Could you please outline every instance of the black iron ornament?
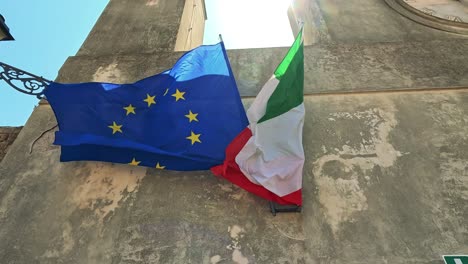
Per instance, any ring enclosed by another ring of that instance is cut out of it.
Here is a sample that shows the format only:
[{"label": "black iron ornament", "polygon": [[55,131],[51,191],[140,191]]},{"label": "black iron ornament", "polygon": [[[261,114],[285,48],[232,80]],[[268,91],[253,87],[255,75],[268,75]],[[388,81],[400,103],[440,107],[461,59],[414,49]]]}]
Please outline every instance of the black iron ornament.
[{"label": "black iron ornament", "polygon": [[281,205],[271,201],[269,201],[270,209],[271,212],[273,216],[276,216],[277,213],[292,212],[301,212],[302,210],[302,206],[294,205]]},{"label": "black iron ornament", "polygon": [[4,81],[11,87],[20,92],[30,95],[35,95],[38,99],[42,99],[44,90],[52,81],[43,78],[23,70],[17,68],[7,64],[0,62],[0,80]]}]

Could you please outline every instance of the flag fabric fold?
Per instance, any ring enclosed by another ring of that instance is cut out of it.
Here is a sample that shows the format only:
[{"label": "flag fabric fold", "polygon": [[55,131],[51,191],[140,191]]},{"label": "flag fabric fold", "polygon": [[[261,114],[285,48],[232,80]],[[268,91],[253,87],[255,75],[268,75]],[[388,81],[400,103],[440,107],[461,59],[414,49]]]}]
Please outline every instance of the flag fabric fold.
[{"label": "flag fabric fold", "polygon": [[186,53],[176,62],[172,69],[131,84],[93,83],[66,84],[52,83],[45,91],[46,97],[52,107],[58,122],[59,129],[56,133],[55,144],[61,146],[61,161],[95,160],[183,171],[208,169],[223,162],[227,145],[247,126],[248,122],[229,63],[223,43],[201,46]]},{"label": "flag fabric fold", "polygon": [[304,161],[304,152],[302,142],[302,134],[305,112],[303,100],[304,66],[303,43],[301,30],[292,46],[272,76],[263,87],[246,113],[250,124],[228,146],[226,152],[226,158],[223,164],[216,166],[211,169],[214,174],[220,176],[245,189],[263,198],[282,204],[302,205],[302,176]]}]

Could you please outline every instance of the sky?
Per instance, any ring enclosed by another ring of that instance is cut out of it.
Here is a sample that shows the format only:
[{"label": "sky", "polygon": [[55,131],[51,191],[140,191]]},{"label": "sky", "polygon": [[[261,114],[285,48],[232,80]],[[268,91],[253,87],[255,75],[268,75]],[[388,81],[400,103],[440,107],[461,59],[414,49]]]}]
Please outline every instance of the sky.
[{"label": "sky", "polygon": [[287,10],[291,0],[205,0],[208,20],[205,25],[204,44],[210,44],[217,43],[219,38],[218,35],[222,34],[223,40],[227,49],[239,49],[250,48],[290,46],[293,42],[294,38],[287,15]]},{"label": "sky", "polygon": [[[0,12],[5,18],[6,22],[15,41],[0,41],[0,61],[51,80],[55,79],[60,68],[68,57],[74,55],[78,50],[107,4],[110,0],[83,0],[75,1],[53,0],[20,0],[8,1],[4,0],[0,6]],[[290,0],[205,0],[208,19],[205,26],[204,44],[213,44],[219,41],[218,35],[222,34],[226,49],[233,49],[288,46],[293,43],[293,36],[286,13]],[[31,114],[38,101],[34,96],[26,95],[18,92],[9,87],[5,82],[0,81],[0,126],[23,126]]]}]

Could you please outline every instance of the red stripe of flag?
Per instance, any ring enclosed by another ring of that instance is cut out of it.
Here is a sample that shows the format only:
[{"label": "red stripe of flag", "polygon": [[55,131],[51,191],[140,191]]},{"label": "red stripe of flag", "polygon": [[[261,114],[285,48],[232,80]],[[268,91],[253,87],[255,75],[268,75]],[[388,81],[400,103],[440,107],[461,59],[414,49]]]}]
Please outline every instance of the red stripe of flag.
[{"label": "red stripe of flag", "polygon": [[226,157],[224,163],[220,165],[211,168],[211,171],[216,175],[224,178],[236,185],[256,195],[279,204],[288,205],[286,204],[302,205],[302,194],[301,189],[282,197],[278,196],[260,185],[254,184],[243,174],[235,160],[236,157],[250,138],[252,137],[252,133],[249,128],[245,128],[228,146],[226,150]]}]

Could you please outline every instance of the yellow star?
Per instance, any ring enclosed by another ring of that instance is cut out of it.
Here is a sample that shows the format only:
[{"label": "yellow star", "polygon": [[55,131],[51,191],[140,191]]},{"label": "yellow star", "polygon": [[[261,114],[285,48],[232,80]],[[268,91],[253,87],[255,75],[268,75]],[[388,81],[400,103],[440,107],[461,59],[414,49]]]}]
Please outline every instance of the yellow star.
[{"label": "yellow star", "polygon": [[189,122],[196,121],[198,122],[199,120],[197,118],[198,113],[192,113],[190,109],[189,111],[189,114],[185,115],[189,120]]},{"label": "yellow star", "polygon": [[191,135],[185,138],[191,140],[191,143],[192,145],[196,142],[202,143],[199,138],[201,134],[196,134],[192,132],[194,131],[191,131]]},{"label": "yellow star", "polygon": [[134,157],[130,163],[127,163],[130,165],[137,166],[142,162],[140,161],[136,161],[136,160]]},{"label": "yellow star", "polygon": [[158,169],[162,169],[160,170],[165,169],[165,166],[161,166],[159,162],[157,163],[155,168]]},{"label": "yellow star", "polygon": [[117,125],[115,122],[115,120],[112,125],[108,126],[110,128],[113,130],[112,133],[112,134],[116,134],[114,133],[118,132],[122,133],[121,127],[123,126],[121,125]]},{"label": "yellow star", "polygon": [[180,99],[186,100],[185,99],[183,96],[185,93],[186,92],[181,92],[177,89],[176,88],[176,93],[172,94],[172,96],[176,98],[176,102]]},{"label": "yellow star", "polygon": [[156,104],[155,100],[155,96],[151,96],[148,94],[147,93],[147,98],[142,101],[144,101],[148,103],[148,107],[152,106],[150,105],[152,104]]},{"label": "yellow star", "polygon": [[129,106],[122,108],[125,109],[127,111],[126,113],[127,117],[130,113],[136,114],[135,111],[135,107],[134,107],[130,104]]}]

